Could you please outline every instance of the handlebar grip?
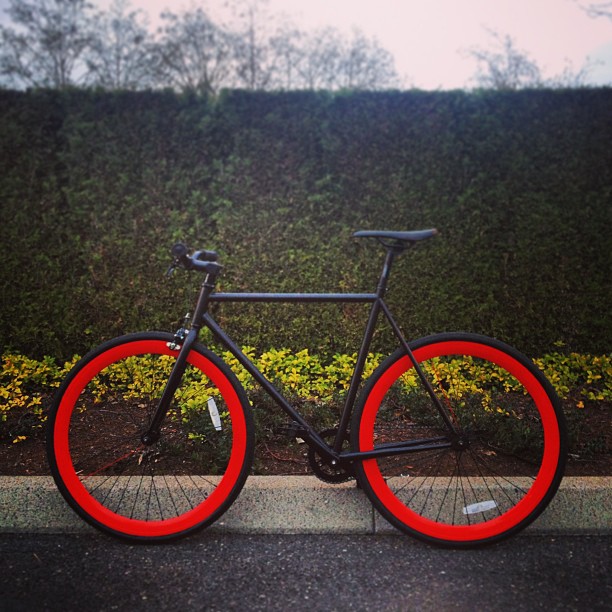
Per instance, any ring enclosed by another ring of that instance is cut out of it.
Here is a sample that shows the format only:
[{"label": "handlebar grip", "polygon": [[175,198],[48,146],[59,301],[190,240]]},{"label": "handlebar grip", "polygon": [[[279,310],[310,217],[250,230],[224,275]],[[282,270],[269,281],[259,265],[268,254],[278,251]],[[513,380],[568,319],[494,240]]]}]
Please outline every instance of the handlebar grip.
[{"label": "handlebar grip", "polygon": [[197,260],[213,262],[218,260],[218,254],[214,251],[204,250],[201,250],[194,252],[192,258]]},{"label": "handlebar grip", "polygon": [[182,243],[177,243],[171,248],[171,252],[174,258],[174,264],[171,269],[179,265],[187,270],[194,270],[214,274],[218,274],[222,267],[217,263],[218,255],[215,251],[210,251],[204,250],[196,251],[191,255],[189,255],[189,249]]}]

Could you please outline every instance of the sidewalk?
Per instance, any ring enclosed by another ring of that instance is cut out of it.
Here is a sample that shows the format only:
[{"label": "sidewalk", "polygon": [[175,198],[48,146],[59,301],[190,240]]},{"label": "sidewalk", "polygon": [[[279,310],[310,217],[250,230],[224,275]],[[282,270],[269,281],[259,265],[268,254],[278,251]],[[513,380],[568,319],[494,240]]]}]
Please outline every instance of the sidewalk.
[{"label": "sidewalk", "polygon": [[[233,506],[211,529],[233,533],[375,534],[399,532],[389,525],[373,508],[364,493],[356,488],[354,483],[328,485],[311,476],[251,476]],[[51,477],[14,477],[0,476],[0,532],[51,532],[75,533],[91,529],[71,511],[57,490]],[[549,507],[527,530],[532,533],[598,534],[612,532],[612,477],[566,477]]]}]

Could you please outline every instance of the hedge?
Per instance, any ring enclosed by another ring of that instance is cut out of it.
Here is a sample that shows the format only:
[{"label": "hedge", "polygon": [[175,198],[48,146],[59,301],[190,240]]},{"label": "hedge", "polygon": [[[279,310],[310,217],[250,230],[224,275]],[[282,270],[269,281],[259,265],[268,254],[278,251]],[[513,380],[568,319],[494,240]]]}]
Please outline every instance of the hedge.
[{"label": "hedge", "polygon": [[[357,229],[416,229],[437,226],[441,233],[399,259],[391,281],[388,301],[409,338],[439,331],[466,330],[497,336],[533,356],[552,351],[560,341],[570,351],[605,353],[610,349],[610,206],[612,202],[612,88],[560,91],[483,92],[269,93],[226,91],[216,100],[170,92],[0,91],[0,241],[2,245],[0,335],[2,347],[38,358],[44,355],[65,359],[119,333],[147,329],[174,329],[191,304],[199,279],[182,273],[166,281],[170,247],[176,240],[219,251],[224,269],[220,288],[235,291],[372,291],[382,260],[382,250],[371,242],[350,238]],[[258,348],[290,346],[324,355],[356,351],[366,311],[360,306],[222,306],[214,312],[238,342]],[[394,343],[384,325],[371,348],[388,353]]]}]

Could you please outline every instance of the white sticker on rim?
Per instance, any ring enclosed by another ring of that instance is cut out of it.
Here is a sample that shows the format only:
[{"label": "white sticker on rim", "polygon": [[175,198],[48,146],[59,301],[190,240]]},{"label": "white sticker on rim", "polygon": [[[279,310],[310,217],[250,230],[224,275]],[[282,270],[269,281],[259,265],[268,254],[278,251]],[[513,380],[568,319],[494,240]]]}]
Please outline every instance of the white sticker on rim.
[{"label": "white sticker on rim", "polygon": [[222,430],[221,420],[215,400],[213,398],[209,398],[207,402],[208,408],[209,413],[215,430],[220,431]]},{"label": "white sticker on rim", "polygon": [[481,502],[476,503],[463,507],[463,515],[469,515],[484,512],[492,509],[497,508],[497,503],[493,500],[489,500]]}]

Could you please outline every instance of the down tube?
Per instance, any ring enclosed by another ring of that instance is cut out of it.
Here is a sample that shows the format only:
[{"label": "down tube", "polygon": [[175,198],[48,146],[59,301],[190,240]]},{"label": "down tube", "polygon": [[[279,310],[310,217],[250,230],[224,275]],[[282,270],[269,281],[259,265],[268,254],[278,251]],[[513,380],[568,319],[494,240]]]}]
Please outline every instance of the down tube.
[{"label": "down tube", "polygon": [[327,446],[316,434],[311,427],[272,384],[263,375],[242,351],[207,312],[202,318],[203,323],[212,331],[215,336],[232,354],[275,401],[293,420],[308,431],[316,446]]}]

